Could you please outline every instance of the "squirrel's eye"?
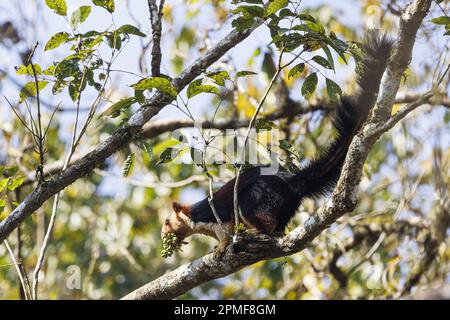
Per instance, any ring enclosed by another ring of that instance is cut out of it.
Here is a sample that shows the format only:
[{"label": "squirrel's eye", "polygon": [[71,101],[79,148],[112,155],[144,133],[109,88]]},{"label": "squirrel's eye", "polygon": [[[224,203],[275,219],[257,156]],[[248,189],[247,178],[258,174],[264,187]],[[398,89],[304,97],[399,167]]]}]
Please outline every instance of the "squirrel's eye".
[{"label": "squirrel's eye", "polygon": [[169,225],[169,219],[166,219],[165,222],[166,225]]}]

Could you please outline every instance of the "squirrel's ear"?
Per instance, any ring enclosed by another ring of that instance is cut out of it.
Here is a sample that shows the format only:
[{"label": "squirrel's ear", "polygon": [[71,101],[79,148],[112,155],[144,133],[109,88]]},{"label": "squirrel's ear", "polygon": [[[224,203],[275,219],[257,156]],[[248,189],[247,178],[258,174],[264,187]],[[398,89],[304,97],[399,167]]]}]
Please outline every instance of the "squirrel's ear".
[{"label": "squirrel's ear", "polygon": [[190,206],[182,206],[181,210],[183,214],[189,217],[191,217],[191,210]]},{"label": "squirrel's ear", "polygon": [[174,212],[178,213],[182,210],[182,206],[179,202],[175,201],[174,202],[173,200],[172,205]]}]

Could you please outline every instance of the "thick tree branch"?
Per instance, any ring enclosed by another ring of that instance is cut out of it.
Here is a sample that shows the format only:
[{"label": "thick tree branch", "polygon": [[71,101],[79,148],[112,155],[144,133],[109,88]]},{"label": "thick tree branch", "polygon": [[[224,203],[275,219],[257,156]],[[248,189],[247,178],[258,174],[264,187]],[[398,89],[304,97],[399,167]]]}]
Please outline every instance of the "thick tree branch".
[{"label": "thick tree branch", "polygon": [[[142,129],[146,122],[159,112],[161,109],[174,99],[166,96],[158,91],[154,96],[147,101],[146,104],[135,113],[126,124],[118,128],[110,137],[100,144],[92,151],[77,161],[72,164],[65,170],[57,174],[50,180],[42,183],[29,195],[25,199],[7,218],[0,222],[0,242],[6,239],[9,234],[21,223],[44,203],[48,199],[74,182],[78,179],[91,173],[93,169],[99,166],[110,156],[132,141]],[[222,57],[227,51],[234,47],[249,36],[255,28],[261,25],[262,21],[259,21],[250,27],[242,31],[233,30],[212,48],[194,62],[177,77],[172,80],[173,87],[179,92],[187,85],[208,68],[212,64]]]},{"label": "thick tree branch", "polygon": [[230,245],[227,250],[225,256],[217,260],[213,258],[211,254],[205,256],[165,274],[124,297],[124,299],[168,299],[173,298],[207,281],[223,277],[236,272],[244,267],[259,261],[293,254],[302,250],[317,236],[345,213],[351,211],[355,207],[357,191],[362,172],[362,166],[371,148],[382,133],[377,129],[385,123],[390,117],[390,112],[400,84],[401,76],[409,64],[417,31],[431,4],[431,0],[417,0],[406,8],[400,19],[400,27],[398,39],[384,78],[377,104],[369,120],[353,140],[344,165],[343,171],[336,187],[329,201],[320,207],[317,213],[309,218],[303,226],[299,226],[287,235],[281,238],[274,238],[267,236],[262,236],[249,241],[243,240],[239,253],[233,253]]},{"label": "thick tree branch", "polygon": [[160,75],[160,71],[162,55],[160,41],[161,43],[162,25],[162,10],[164,6],[165,0],[161,0],[159,9],[157,5],[156,0],[148,0],[148,3],[152,28],[152,36],[153,40],[152,49],[152,59],[151,63],[152,71],[152,76],[156,77]]}]

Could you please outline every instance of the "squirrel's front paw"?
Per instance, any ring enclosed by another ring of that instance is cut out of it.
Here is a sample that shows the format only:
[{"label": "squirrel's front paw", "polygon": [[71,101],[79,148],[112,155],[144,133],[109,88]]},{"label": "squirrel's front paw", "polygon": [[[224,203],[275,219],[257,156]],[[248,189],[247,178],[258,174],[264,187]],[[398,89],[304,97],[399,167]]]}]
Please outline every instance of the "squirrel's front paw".
[{"label": "squirrel's front paw", "polygon": [[212,253],[213,253],[213,258],[217,260],[218,259],[220,259],[225,255],[226,251],[226,246],[223,246],[219,245],[215,247]]}]

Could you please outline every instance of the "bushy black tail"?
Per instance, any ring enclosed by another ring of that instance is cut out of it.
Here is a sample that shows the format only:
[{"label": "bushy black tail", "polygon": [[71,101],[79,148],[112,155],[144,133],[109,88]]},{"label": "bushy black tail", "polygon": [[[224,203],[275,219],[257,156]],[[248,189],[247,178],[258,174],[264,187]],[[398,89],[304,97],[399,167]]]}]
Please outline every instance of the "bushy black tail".
[{"label": "bushy black tail", "polygon": [[317,197],[329,192],[333,189],[340,175],[343,163],[345,159],[351,140],[367,117],[376,100],[381,80],[383,74],[392,49],[393,43],[384,35],[380,35],[378,31],[372,30],[363,38],[361,49],[362,53],[357,65],[358,80],[357,78],[358,89],[352,97],[343,97],[340,104],[337,107],[333,120],[333,124],[337,131],[337,136],[328,146],[317,159],[313,160],[294,177],[292,182],[298,192],[304,197]]}]

